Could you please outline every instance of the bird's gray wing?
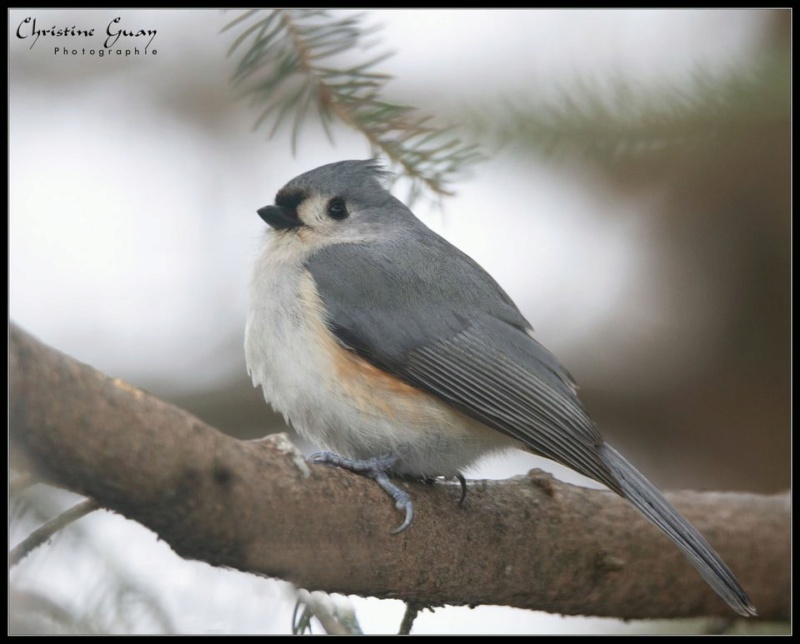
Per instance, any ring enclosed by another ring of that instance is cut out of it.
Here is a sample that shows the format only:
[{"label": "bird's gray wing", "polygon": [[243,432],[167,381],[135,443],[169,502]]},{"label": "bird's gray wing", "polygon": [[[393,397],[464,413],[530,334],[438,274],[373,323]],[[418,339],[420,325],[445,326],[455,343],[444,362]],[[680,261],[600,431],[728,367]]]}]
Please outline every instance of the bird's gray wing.
[{"label": "bird's gray wing", "polygon": [[314,254],[307,262],[325,308],[329,328],[342,344],[374,365],[442,399],[469,416],[524,443],[528,448],[618,490],[618,483],[597,453],[603,440],[575,394],[574,381],[552,354],[532,337],[530,325],[496,282],[477,263],[428,230],[399,242],[332,245]]},{"label": "bird's gray wing", "polygon": [[374,365],[400,377],[408,383],[441,398],[468,415],[505,434],[518,439],[531,450],[601,482],[625,498],[673,540],[713,588],[741,615],[756,615],[755,608],[735,576],[697,530],[676,511],[653,485],[603,440],[577,398],[572,379],[554,357],[530,335],[530,327],[502,289],[476,263],[430,232],[415,239],[406,235],[401,243],[332,246],[314,255],[307,263],[326,309],[328,325],[341,343]]}]

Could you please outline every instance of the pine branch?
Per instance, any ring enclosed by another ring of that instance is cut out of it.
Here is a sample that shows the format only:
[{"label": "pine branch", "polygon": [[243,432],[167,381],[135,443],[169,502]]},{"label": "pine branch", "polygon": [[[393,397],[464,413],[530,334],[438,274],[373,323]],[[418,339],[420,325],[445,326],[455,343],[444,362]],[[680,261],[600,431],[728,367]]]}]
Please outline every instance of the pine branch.
[{"label": "pine branch", "polygon": [[[465,144],[453,134],[452,128],[441,128],[432,124],[432,118],[411,107],[394,104],[382,98],[384,89],[391,76],[376,70],[390,53],[365,58],[365,51],[374,46],[364,42],[364,37],[375,30],[363,27],[364,14],[338,18],[323,10],[275,9],[267,12],[248,11],[229,23],[224,30],[235,28],[242,31],[230,47],[229,55],[243,50],[232,78],[234,84],[261,109],[255,128],[271,123],[270,138],[291,120],[292,150],[295,154],[301,127],[314,113],[332,141],[331,122],[337,120],[357,130],[367,139],[374,154],[382,154],[411,181],[410,202],[426,190],[438,196],[452,194],[449,185],[469,166],[482,158],[476,146]],[[359,57],[359,63],[346,65],[341,60]]]},{"label": "pine branch", "polygon": [[[389,534],[397,519],[394,507],[372,482],[351,473],[308,464],[282,435],[258,441],[239,441],[217,431],[187,413],[50,349],[13,325],[10,330],[10,436],[14,457],[53,483],[96,499],[100,505],[146,525],[183,557],[291,581],[301,588],[398,599],[427,606],[496,604],[569,614],[613,616],[625,619],[730,614],[730,609],[706,586],[675,546],[614,493],[565,485],[540,472],[506,481],[472,481],[465,508],[459,507],[460,488],[454,485],[412,485],[416,511],[414,526],[400,535]],[[758,606],[760,619],[786,619],[790,613],[790,519],[788,494],[775,496],[683,492],[666,496],[702,532],[735,571]]]},{"label": "pine branch", "polygon": [[601,161],[636,160],[661,157],[674,152],[689,153],[705,147],[727,143],[730,139],[753,134],[788,122],[791,116],[791,82],[790,61],[785,55],[771,55],[761,59],[744,69],[737,69],[724,73],[712,73],[698,66],[684,82],[668,84],[649,89],[620,77],[605,84],[579,79],[571,87],[563,88],[554,100],[537,102],[521,98],[508,98],[499,111],[496,102],[482,110],[475,110],[470,118],[477,133],[500,144],[520,142],[546,154],[578,152]]}]

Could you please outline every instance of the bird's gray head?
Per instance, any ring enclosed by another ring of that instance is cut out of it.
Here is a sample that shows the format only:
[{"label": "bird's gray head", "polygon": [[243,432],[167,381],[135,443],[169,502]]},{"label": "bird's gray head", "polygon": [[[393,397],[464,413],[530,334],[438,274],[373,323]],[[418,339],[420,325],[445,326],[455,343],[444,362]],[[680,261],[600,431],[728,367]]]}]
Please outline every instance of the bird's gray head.
[{"label": "bird's gray head", "polygon": [[324,239],[327,243],[359,241],[387,233],[393,228],[415,218],[407,208],[390,194],[385,186],[390,174],[375,160],[352,160],[325,165],[300,175],[288,182],[276,195],[275,204],[258,209],[258,215],[275,230],[296,234],[308,241]]}]

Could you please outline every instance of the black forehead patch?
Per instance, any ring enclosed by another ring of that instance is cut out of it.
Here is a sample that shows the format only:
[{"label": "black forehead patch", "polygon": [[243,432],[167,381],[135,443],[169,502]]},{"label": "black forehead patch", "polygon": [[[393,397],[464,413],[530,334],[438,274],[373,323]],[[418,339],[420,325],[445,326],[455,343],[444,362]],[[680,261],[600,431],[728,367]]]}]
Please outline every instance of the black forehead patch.
[{"label": "black forehead patch", "polygon": [[288,210],[294,210],[305,200],[306,196],[305,191],[294,188],[289,189],[281,189],[277,194],[275,198],[275,203],[276,205]]}]

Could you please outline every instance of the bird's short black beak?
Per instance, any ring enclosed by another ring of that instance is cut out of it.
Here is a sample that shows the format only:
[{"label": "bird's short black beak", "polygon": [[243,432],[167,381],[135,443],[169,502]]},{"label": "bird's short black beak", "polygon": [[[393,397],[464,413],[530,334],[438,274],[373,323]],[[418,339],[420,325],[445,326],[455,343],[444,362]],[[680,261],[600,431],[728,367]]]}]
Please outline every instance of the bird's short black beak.
[{"label": "bird's short black beak", "polygon": [[258,215],[269,225],[276,230],[280,230],[296,228],[302,225],[295,209],[289,209],[274,205],[270,205],[261,208],[257,210]]}]

